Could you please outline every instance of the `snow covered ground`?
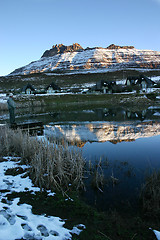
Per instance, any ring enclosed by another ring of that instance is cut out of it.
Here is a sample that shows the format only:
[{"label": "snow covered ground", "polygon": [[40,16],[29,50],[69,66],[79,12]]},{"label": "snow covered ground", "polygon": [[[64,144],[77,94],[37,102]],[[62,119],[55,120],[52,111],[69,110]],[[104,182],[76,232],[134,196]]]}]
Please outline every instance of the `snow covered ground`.
[{"label": "snow covered ground", "polygon": [[[156,230],[153,230],[153,231],[155,234],[158,240],[160,240],[160,232]],[[151,228],[151,230],[152,230],[152,229]]]},{"label": "snow covered ground", "polygon": [[5,103],[6,104],[7,103],[7,99],[6,94],[0,94],[0,103]]},{"label": "snow covered ground", "polygon": [[[0,162],[0,240],[13,240],[22,238],[28,240],[62,240],[72,239],[72,234],[74,233],[78,235],[81,231],[79,227],[84,230],[85,226],[81,224],[75,227],[71,230],[64,228],[63,226],[65,222],[58,217],[49,216],[41,215],[34,215],[32,212],[32,206],[27,204],[19,204],[19,198],[16,198],[9,202],[6,195],[13,192],[18,192],[33,191],[33,195],[36,191],[40,191],[39,187],[34,187],[29,177],[22,178],[25,173],[14,176],[9,175],[5,175],[5,171],[10,168],[21,167],[24,169],[28,167],[25,165],[18,165],[18,159],[14,159],[10,157],[3,157],[4,161]],[[54,193],[48,191],[48,195],[54,197]]]}]

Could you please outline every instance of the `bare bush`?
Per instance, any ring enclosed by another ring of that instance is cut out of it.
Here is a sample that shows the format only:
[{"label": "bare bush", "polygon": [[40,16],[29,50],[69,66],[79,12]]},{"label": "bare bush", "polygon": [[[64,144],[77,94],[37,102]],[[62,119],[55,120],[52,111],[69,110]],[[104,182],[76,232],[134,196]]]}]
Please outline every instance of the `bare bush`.
[{"label": "bare bush", "polygon": [[35,184],[41,188],[54,189],[62,190],[64,192],[72,188],[78,189],[83,187],[84,160],[82,156],[81,152],[74,148],[70,148],[66,141],[61,142],[55,141],[54,143],[50,143],[46,140],[41,140],[36,137],[32,137],[27,133],[23,133],[20,129],[16,130],[12,130],[7,128],[0,129],[1,133],[0,142],[0,155],[13,155],[20,156],[23,163],[30,165],[30,175]]}]

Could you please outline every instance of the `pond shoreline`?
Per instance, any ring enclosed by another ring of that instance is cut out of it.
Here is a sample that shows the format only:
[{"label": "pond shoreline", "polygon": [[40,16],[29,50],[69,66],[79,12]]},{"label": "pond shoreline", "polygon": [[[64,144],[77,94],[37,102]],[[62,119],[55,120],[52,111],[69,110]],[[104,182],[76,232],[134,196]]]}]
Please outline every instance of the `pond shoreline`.
[{"label": "pond shoreline", "polygon": [[[137,108],[142,109],[145,107],[153,106],[155,105],[160,106],[159,92],[153,92],[155,93],[143,94],[132,93],[120,94],[57,94],[45,95],[41,94],[33,95],[35,94],[27,95],[21,95],[23,94],[15,95],[14,98],[17,109],[24,108],[46,107],[44,106],[52,107],[56,110],[65,110],[63,109],[73,110],[79,108],[88,108],[88,107],[92,108],[101,107],[101,108],[106,107],[128,107],[133,109],[139,107]],[[7,97],[4,97],[0,103],[0,111],[4,111],[8,110],[7,103]]]},{"label": "pond shoreline", "polygon": [[73,94],[55,95],[57,94],[51,95],[46,95],[48,96],[42,95],[21,95],[15,96],[15,100],[17,104],[17,108],[29,107],[48,106],[52,105],[56,110],[56,108],[60,109],[69,108],[73,108],[83,106],[102,106],[100,107],[107,106],[113,107],[120,106],[128,106],[133,107],[138,105],[140,108],[146,106],[154,105],[155,104],[159,104],[160,106],[160,102],[159,99],[156,99],[156,93],[152,94]]}]

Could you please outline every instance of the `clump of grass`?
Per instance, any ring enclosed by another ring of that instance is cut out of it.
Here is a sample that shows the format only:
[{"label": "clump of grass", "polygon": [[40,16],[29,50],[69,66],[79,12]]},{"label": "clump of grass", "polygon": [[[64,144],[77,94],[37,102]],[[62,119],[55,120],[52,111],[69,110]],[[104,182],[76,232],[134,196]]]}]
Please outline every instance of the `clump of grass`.
[{"label": "clump of grass", "polygon": [[96,163],[94,167],[91,162],[92,161],[89,161],[88,170],[89,170],[88,172],[91,176],[91,184],[93,188],[99,190],[101,192],[103,192],[104,182],[104,175],[102,167],[102,161],[101,157],[98,163],[97,161],[97,165]]},{"label": "clump of grass", "polygon": [[23,132],[19,129],[15,130],[9,129],[8,127],[4,127],[0,129],[0,154],[1,156],[8,155],[15,156],[19,156],[21,157],[23,162],[27,164],[30,162],[33,155],[35,151],[36,147],[37,140],[29,136],[29,133],[21,133]]},{"label": "clump of grass", "polygon": [[54,143],[50,143],[46,140],[41,140],[37,137],[32,137],[27,133],[23,133],[21,129],[16,130],[12,130],[6,127],[0,129],[0,156],[8,155],[17,156],[21,157],[21,163],[30,165],[29,173],[34,183],[41,188],[48,189],[56,189],[60,190],[64,193],[71,189],[78,189],[84,186],[83,182],[84,164],[84,160],[80,151],[74,149],[70,149],[69,145],[65,141],[61,142],[55,141]]},{"label": "clump of grass", "polygon": [[39,146],[37,150],[34,154],[31,160],[31,174],[32,178],[36,184],[42,188],[45,187],[48,189],[53,189],[55,188],[59,190],[66,191],[70,189],[78,189],[84,186],[83,181],[84,164],[84,160],[81,154],[78,150],[71,150],[66,142],[63,143],[63,145],[59,142],[54,142],[53,144],[46,142],[39,141]]},{"label": "clump of grass", "polygon": [[142,204],[143,210],[146,212],[144,213],[155,215],[160,214],[160,172],[154,171],[151,175],[146,178],[146,181],[142,187],[141,191],[140,198]]}]

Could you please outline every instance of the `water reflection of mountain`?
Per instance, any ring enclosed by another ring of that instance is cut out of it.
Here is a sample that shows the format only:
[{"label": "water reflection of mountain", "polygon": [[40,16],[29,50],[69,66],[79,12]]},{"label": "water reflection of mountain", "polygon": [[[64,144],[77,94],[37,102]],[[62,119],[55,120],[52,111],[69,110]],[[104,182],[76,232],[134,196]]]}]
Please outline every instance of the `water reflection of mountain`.
[{"label": "water reflection of mountain", "polygon": [[87,122],[70,124],[60,125],[46,125],[45,130],[45,135],[55,138],[64,138],[71,142],[75,141],[76,142],[88,142],[86,141],[95,142],[101,142],[110,141],[113,143],[115,143],[123,141],[133,141],[139,138],[149,137],[153,136],[160,135],[160,123],[158,122],[148,121],[150,122],[94,122]]},{"label": "water reflection of mountain", "polygon": [[128,142],[132,142],[136,140],[134,139],[127,139],[123,140],[119,139],[117,140],[110,140],[109,142],[113,143],[114,144],[120,143],[121,142],[125,142],[123,141]]}]

